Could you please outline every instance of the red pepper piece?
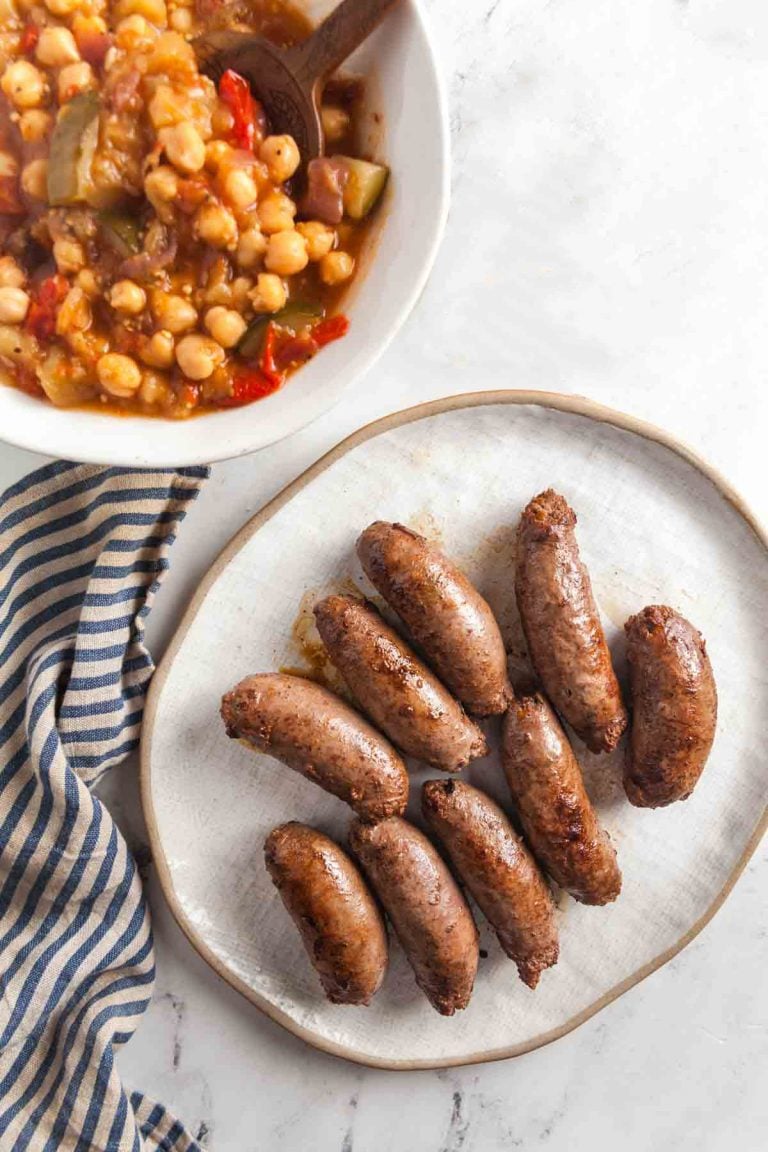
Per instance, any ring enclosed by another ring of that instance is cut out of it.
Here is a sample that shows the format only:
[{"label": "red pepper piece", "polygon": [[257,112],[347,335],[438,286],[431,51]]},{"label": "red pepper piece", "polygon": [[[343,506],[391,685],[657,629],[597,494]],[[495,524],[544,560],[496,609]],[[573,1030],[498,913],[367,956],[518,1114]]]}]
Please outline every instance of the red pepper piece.
[{"label": "red pepper piece", "polygon": [[31,21],[26,23],[22,32],[19,47],[20,53],[24,55],[31,55],[36,47],[40,36],[40,29],[38,25]]},{"label": "red pepper piece", "polygon": [[231,396],[218,401],[218,406],[230,408],[239,407],[263,398],[276,391],[282,381],[282,377],[268,377],[259,369],[247,369],[237,374],[233,381],[233,390]]},{"label": "red pepper piece", "polygon": [[277,366],[275,354],[276,353],[277,329],[274,323],[270,322],[266,330],[259,368],[264,377],[273,384],[275,389],[279,388],[283,382],[283,374]]},{"label": "red pepper piece", "polygon": [[56,320],[59,306],[69,290],[69,284],[65,277],[57,274],[42,281],[39,285],[35,296],[30,305],[25,322],[25,326],[39,341],[44,342],[50,341],[54,337],[56,330]]},{"label": "red pepper piece", "polygon": [[233,140],[239,148],[253,151],[256,135],[256,125],[258,117],[258,109],[247,80],[242,76],[230,68],[222,76],[219,82],[219,96],[230,110],[234,119],[232,134]]},{"label": "red pepper piece", "polygon": [[290,368],[295,368],[307,362],[318,352],[319,348],[309,330],[298,336],[290,337],[281,343],[275,355],[275,363],[278,371],[286,371]]},{"label": "red pepper piece", "polygon": [[320,349],[328,344],[345,336],[349,329],[350,323],[347,317],[343,315],[335,315],[319,322],[311,330],[312,337]]}]

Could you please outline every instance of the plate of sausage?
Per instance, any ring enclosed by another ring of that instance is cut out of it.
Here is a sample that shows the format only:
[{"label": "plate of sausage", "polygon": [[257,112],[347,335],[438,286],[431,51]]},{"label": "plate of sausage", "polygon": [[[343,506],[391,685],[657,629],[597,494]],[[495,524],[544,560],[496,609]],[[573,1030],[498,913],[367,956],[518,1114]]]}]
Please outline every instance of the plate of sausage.
[{"label": "plate of sausage", "polygon": [[564,1035],[671,958],[702,929],[725,899],[766,828],[763,731],[768,695],[763,656],[768,640],[768,542],[746,507],[720,476],[663,432],[579,398],[528,392],[496,392],[446,399],[386,418],[347,439],[264,508],[227,547],[198,591],[152,684],[142,743],[142,797],[159,878],[174,915],[191,942],[219,973],[268,1015],[315,1046],[361,1063],[395,1069],[446,1066],[514,1056]]}]

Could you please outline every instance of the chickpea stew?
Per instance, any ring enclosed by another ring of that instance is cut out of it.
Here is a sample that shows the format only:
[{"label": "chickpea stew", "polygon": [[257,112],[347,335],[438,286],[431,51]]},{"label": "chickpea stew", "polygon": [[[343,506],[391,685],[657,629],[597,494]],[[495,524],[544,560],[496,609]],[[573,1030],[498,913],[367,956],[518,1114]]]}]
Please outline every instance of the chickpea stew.
[{"label": "chickpea stew", "polygon": [[334,77],[325,88],[323,118],[329,155],[309,162],[300,195],[296,175],[302,160],[292,137],[272,134],[263,108],[238,73],[226,71],[217,85],[199,71],[192,40],[215,26],[251,30],[287,45],[303,39],[310,30],[305,16],[282,0],[249,0],[236,4],[208,0],[0,0],[0,378],[58,406],[99,406],[109,411],[176,417],[250,403],[279,389],[292,371],[346,332],[349,321],[338,311],[341,295],[353,277],[369,218],[387,181],[388,169],[353,154],[361,85]]}]

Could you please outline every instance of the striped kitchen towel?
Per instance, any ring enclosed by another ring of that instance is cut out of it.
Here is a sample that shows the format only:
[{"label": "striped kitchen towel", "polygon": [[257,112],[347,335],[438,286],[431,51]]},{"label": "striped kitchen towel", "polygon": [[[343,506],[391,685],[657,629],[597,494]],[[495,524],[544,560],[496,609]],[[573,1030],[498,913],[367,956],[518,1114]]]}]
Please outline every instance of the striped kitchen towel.
[{"label": "striped kitchen towel", "polygon": [[206,469],[139,471],[57,462],[31,474],[0,497],[0,973],[0,1150],[71,1151],[199,1150],[178,1122],[138,1093],[128,1095],[115,1070],[115,1051],[131,1036],[151,998],[154,976],[152,935],[136,865],[119,830],[91,786],[138,745],[145,695],[154,667],[143,640],[145,619],[168,564],[168,552],[187,507],[197,494]]}]

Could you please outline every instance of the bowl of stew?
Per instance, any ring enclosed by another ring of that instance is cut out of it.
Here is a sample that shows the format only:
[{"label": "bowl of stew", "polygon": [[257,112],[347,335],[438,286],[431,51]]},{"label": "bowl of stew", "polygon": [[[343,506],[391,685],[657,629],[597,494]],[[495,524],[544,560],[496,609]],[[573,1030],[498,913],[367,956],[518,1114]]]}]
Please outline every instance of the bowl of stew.
[{"label": "bowl of stew", "polygon": [[216,83],[200,71],[193,46],[194,37],[225,26],[251,30],[284,45],[298,43],[334,5],[333,0],[241,0],[115,0],[0,0],[0,439],[48,455],[131,466],[171,466],[208,462],[250,452],[288,435],[325,412],[383,351],[418,298],[434,258],[448,210],[448,149],[445,105],[426,29],[415,0],[402,0],[374,35],[325,86],[322,106],[327,151],[305,167],[294,139],[274,130],[256,95],[236,72],[228,71]]}]

